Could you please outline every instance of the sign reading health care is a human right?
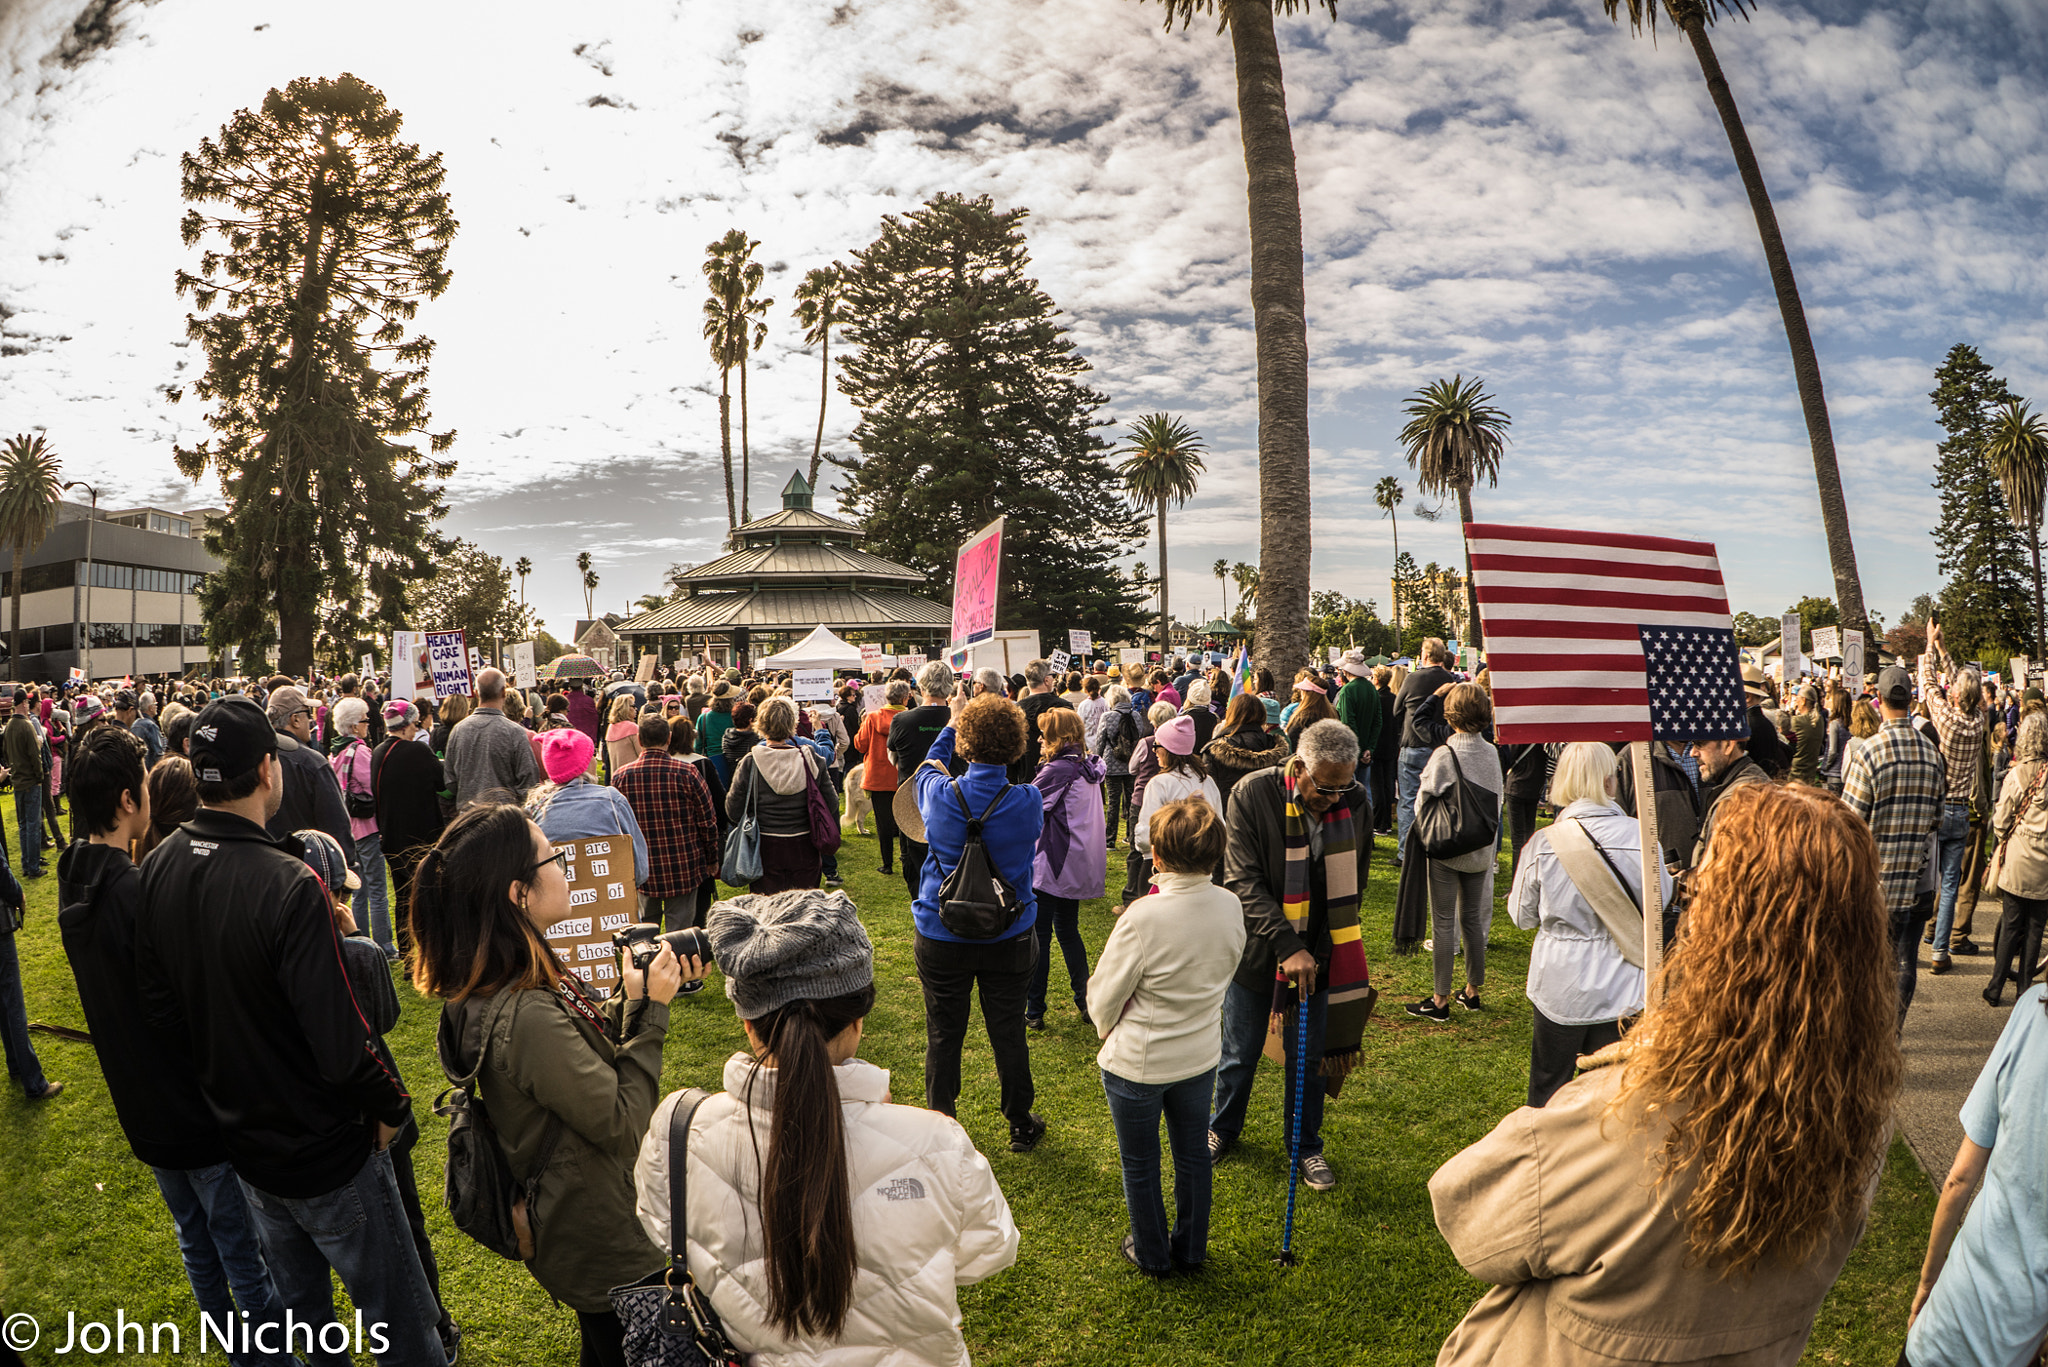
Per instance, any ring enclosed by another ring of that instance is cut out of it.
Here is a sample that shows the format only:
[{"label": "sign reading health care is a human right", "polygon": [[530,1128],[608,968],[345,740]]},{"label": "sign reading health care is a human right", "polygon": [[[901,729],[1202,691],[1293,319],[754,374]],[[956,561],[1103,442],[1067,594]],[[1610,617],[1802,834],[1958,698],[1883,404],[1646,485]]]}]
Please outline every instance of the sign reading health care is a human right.
[{"label": "sign reading health care is a human right", "polygon": [[951,643],[956,646],[972,644],[991,639],[994,634],[1003,524],[1004,519],[999,517],[960,547],[957,555],[952,612]]},{"label": "sign reading health care is a human right", "polygon": [[431,673],[436,698],[473,695],[473,679],[463,631],[425,632],[427,662]]}]

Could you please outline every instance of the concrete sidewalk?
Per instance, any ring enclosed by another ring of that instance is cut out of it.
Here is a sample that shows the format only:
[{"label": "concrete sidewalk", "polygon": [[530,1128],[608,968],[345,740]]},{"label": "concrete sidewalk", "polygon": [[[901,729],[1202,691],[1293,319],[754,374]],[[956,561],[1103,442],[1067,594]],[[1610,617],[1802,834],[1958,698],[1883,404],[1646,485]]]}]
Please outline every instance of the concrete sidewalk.
[{"label": "concrete sidewalk", "polygon": [[[1922,946],[1919,979],[1902,1038],[1905,1061],[1904,1083],[1898,1109],[1904,1138],[1937,1190],[1947,1175],[1964,1136],[1958,1114],[2011,1012],[2016,986],[2006,983],[2002,1008],[1989,1008],[1982,997],[1991,972],[1990,935],[1977,939],[1984,952],[1954,958],[1952,971],[1938,978],[1929,974],[1931,947]],[[1997,903],[1989,898],[1980,908],[1980,923],[1987,911],[1995,928]]]}]

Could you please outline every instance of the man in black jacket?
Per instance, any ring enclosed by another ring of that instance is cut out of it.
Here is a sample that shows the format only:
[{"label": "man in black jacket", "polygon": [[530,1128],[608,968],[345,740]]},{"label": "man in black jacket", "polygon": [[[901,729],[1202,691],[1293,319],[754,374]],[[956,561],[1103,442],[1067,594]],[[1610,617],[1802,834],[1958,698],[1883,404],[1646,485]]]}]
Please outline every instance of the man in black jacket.
[{"label": "man in black jacket", "polygon": [[[284,784],[277,751],[283,739],[250,700],[230,698],[209,705],[196,719],[190,746],[202,810],[154,850],[143,868],[143,907],[136,934],[137,984],[149,1023],[190,1053],[199,1087],[219,1123],[287,1316],[285,1351],[338,1367],[359,1347],[390,1367],[442,1367],[446,1360],[434,1331],[438,1312],[412,1241],[387,1146],[411,1114],[411,1096],[382,1059],[344,971],[340,936],[318,880],[302,861],[298,841],[273,839],[263,825],[280,811]],[[333,1317],[330,1268],[339,1275],[363,1318],[366,1335],[360,1346]]]},{"label": "man in black jacket", "polygon": [[[126,851],[149,827],[145,745],[119,727],[99,727],[82,738],[69,763],[74,829],[90,835],[67,848],[58,860],[59,928],[110,1098],[132,1153],[151,1168],[177,1230],[179,1246],[198,1309],[217,1328],[234,1325],[237,1306],[257,1325],[279,1322],[282,1312],[217,1120],[200,1091],[185,1040],[150,1027],[137,986],[135,934],[142,901],[141,876]],[[234,1355],[235,1362],[290,1363],[289,1355],[279,1352]]]},{"label": "man in black jacket", "polygon": [[1446,642],[1438,638],[1426,638],[1421,645],[1418,668],[1407,677],[1396,700],[1395,719],[1400,729],[1395,860],[1398,865],[1411,822],[1422,771],[1439,740],[1418,727],[1418,713],[1421,703],[1435,694],[1443,686],[1457,681],[1448,668],[1452,658]]},{"label": "man in black jacket", "polygon": [[377,821],[392,882],[395,936],[402,957],[410,952],[410,886],[417,864],[438,839],[447,822],[441,794],[448,786],[442,761],[434,753],[416,723],[411,704],[395,698],[385,705],[386,739],[373,750],[371,771]]},{"label": "man in black jacket", "polygon": [[312,739],[313,706],[300,689],[287,683],[271,691],[266,706],[268,718],[278,737],[278,756],[283,784],[280,804],[267,826],[268,834],[280,839],[301,828],[324,829],[342,845],[352,872],[360,873],[353,835],[338,780]]}]

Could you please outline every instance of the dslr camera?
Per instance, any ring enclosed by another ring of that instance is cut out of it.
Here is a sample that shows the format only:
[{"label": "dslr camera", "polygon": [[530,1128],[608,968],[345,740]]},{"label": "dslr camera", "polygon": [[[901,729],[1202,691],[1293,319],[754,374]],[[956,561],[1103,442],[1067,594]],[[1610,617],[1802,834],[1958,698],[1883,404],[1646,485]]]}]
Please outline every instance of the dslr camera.
[{"label": "dslr camera", "polygon": [[[611,938],[616,949],[630,960],[634,967],[642,971],[658,956],[662,944],[667,943],[680,962],[694,956],[707,965],[713,961],[707,936],[701,928],[688,927],[665,933],[655,923],[633,923],[613,932]],[[704,979],[682,983],[681,994],[690,994],[703,990]]]}]

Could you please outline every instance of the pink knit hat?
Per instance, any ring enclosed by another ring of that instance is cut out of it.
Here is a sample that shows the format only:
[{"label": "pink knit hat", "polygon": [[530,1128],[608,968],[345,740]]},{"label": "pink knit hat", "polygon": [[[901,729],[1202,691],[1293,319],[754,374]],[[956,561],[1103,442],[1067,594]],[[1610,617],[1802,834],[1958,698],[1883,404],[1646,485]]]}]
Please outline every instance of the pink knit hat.
[{"label": "pink knit hat", "polygon": [[586,734],[573,727],[561,727],[547,733],[541,743],[543,766],[549,779],[558,784],[565,784],[583,775],[588,769],[594,754],[594,744]]},{"label": "pink knit hat", "polygon": [[1156,742],[1169,752],[1184,756],[1193,753],[1196,739],[1196,729],[1192,717],[1184,714],[1175,717],[1159,726],[1155,734]]}]

